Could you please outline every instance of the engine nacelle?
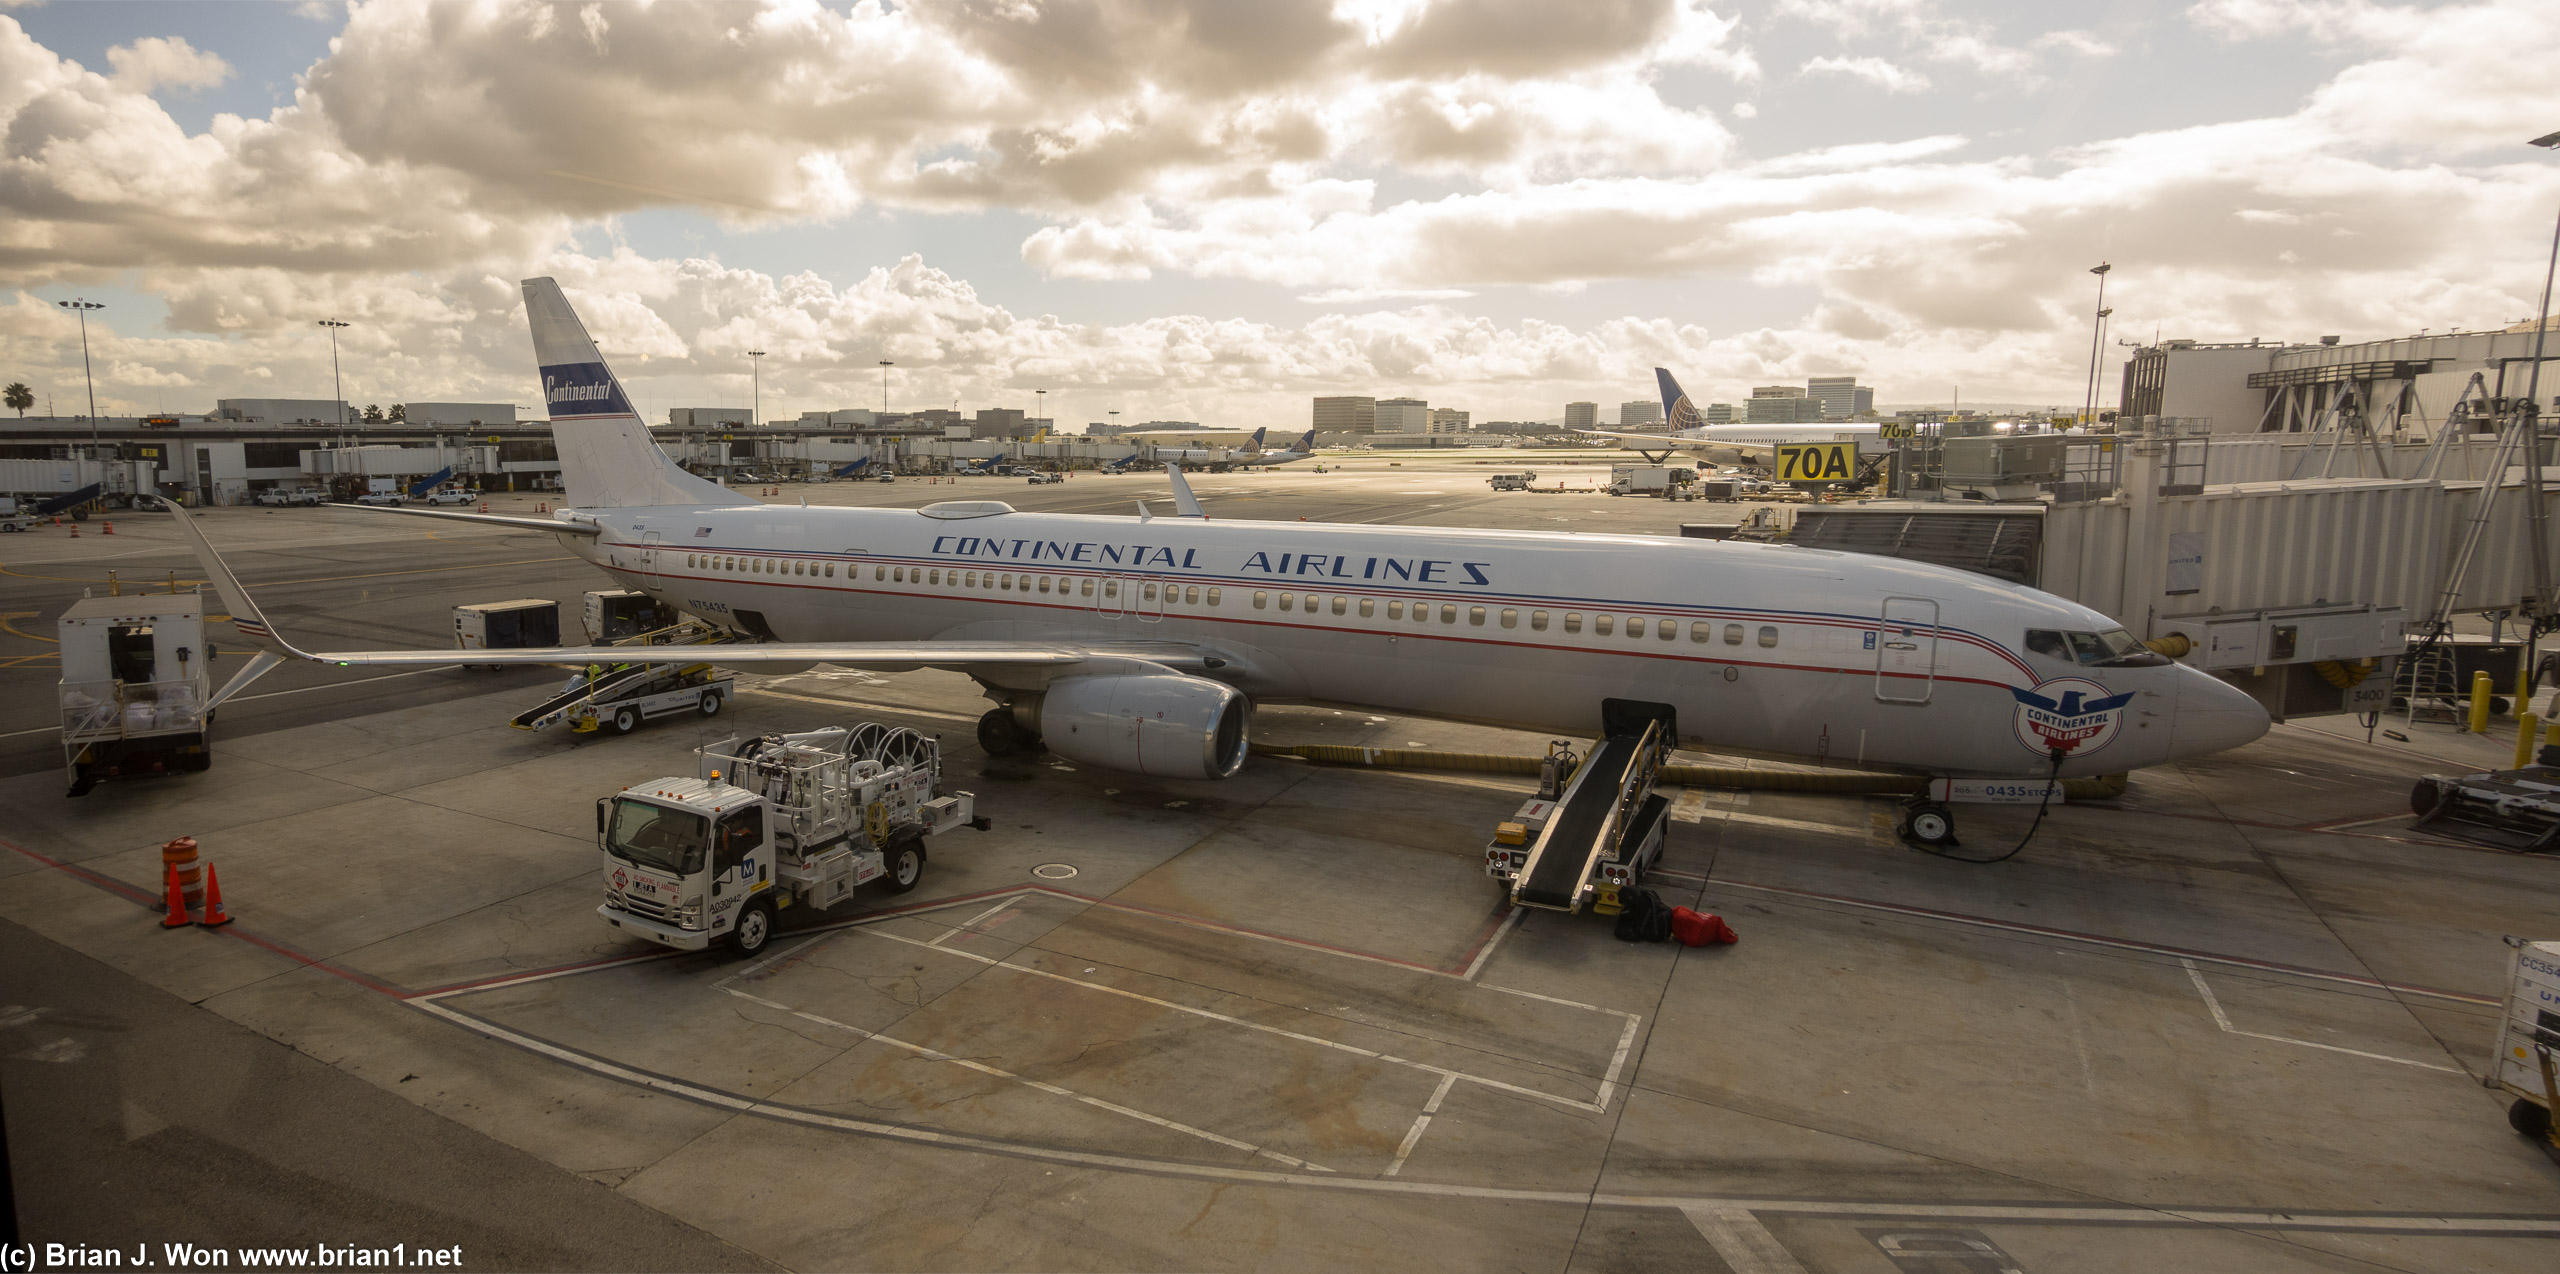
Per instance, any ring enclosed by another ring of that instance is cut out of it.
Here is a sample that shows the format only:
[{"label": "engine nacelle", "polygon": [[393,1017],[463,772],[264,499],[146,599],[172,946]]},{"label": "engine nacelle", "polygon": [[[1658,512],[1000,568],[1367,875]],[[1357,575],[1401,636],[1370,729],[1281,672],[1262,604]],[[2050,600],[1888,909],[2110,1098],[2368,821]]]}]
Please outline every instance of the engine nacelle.
[{"label": "engine nacelle", "polygon": [[1082,676],[1052,682],[1038,704],[1034,727],[1051,753],[1098,767],[1161,777],[1223,779],[1238,773],[1248,753],[1246,697],[1232,687],[1205,678],[1168,672],[1158,674]]}]

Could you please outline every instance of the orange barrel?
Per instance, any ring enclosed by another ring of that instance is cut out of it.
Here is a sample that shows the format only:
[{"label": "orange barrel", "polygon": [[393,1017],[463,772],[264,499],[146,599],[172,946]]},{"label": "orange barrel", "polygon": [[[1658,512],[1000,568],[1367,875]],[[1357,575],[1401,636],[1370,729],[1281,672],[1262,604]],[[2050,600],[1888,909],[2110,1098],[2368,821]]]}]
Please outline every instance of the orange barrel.
[{"label": "orange barrel", "polygon": [[163,880],[171,868],[175,868],[184,903],[190,911],[200,909],[204,900],[203,876],[198,854],[198,843],[194,837],[179,837],[162,846]]}]

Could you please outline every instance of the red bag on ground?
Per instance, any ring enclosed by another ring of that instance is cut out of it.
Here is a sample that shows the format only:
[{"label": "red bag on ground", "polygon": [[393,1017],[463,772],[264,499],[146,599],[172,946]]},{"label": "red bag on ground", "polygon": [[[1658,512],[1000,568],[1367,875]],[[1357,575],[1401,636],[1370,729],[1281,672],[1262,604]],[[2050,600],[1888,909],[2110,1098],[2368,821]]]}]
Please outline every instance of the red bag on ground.
[{"label": "red bag on ground", "polygon": [[1699,912],[1686,907],[1675,907],[1672,911],[1672,931],[1675,938],[1686,946],[1697,947],[1715,943],[1731,944],[1738,941],[1738,935],[1720,915]]}]

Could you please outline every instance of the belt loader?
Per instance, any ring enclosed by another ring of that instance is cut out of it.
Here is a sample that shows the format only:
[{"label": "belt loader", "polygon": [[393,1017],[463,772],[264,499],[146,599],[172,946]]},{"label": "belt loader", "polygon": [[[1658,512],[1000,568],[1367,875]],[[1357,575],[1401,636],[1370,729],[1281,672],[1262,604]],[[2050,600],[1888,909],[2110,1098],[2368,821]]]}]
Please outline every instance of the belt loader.
[{"label": "belt loader", "polygon": [[926,862],[925,837],[965,826],[985,830],[970,792],[940,793],[939,743],[913,730],[866,723],[858,727],[730,739],[697,750],[697,775],[655,778],[596,801],[596,828],[606,897],[597,912],[609,925],[679,950],[701,950],[724,938],[749,956],[765,948],[775,933],[777,912],[789,906],[829,909],[875,879],[897,894],[914,889]]}]

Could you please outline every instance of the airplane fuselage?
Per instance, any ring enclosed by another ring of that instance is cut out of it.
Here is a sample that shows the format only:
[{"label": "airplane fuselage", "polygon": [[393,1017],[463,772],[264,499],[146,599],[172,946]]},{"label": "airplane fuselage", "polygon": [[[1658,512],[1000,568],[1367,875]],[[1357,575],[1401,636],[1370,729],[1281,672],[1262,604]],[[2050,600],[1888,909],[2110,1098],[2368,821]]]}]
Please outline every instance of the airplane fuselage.
[{"label": "airplane fuselage", "polygon": [[2061,746],[2064,776],[2118,772],[2254,739],[2265,719],[2236,691],[2175,663],[2090,667],[2029,650],[2027,631],[2101,632],[2117,626],[2094,611],[2034,590],[1928,564],[1794,547],[1623,536],[1029,513],[747,506],[592,510],[604,534],[571,545],[623,582],[710,621],[785,641],[1041,640],[1184,644],[1221,660],[1213,675],[1259,700],[1321,700],[1538,731],[1596,733],[1604,698],[1670,703],[1691,746],[1954,776],[2043,777]]}]

